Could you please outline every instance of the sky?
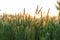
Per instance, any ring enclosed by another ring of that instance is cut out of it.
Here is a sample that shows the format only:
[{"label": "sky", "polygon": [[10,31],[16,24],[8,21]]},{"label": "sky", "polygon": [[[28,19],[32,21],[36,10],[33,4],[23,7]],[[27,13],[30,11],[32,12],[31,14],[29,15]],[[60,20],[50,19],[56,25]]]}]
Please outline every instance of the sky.
[{"label": "sky", "polygon": [[34,15],[34,14],[37,6],[38,4],[40,9],[42,6],[42,11],[45,12],[47,12],[50,7],[50,15],[52,16],[53,15],[57,15],[57,11],[55,7],[56,1],[57,0],[0,0],[0,9],[1,9],[0,13],[1,15],[4,11],[5,12],[9,14],[10,13],[15,14],[13,13],[18,13],[23,12],[24,7],[26,9],[26,13],[31,13],[29,14]]}]

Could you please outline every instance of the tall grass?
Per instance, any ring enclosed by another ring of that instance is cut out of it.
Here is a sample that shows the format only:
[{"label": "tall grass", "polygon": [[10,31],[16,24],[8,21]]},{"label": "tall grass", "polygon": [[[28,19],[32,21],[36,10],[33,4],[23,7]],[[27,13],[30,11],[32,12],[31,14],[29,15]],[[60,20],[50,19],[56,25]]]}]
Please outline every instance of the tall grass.
[{"label": "tall grass", "polygon": [[[41,18],[37,19],[34,15],[34,19],[33,17],[30,16],[32,15],[26,15],[24,11],[24,14],[22,15],[23,14],[13,15],[7,16],[9,15],[3,15],[1,19],[0,17],[0,40],[60,40],[60,29],[59,20],[54,20],[56,19],[50,18],[48,21],[48,16],[47,14],[47,18],[46,16],[48,22],[47,24],[45,18],[43,18],[42,13],[41,11]],[[24,8],[24,10],[25,10],[25,9]],[[9,18],[10,18],[10,19],[9,20]]]}]

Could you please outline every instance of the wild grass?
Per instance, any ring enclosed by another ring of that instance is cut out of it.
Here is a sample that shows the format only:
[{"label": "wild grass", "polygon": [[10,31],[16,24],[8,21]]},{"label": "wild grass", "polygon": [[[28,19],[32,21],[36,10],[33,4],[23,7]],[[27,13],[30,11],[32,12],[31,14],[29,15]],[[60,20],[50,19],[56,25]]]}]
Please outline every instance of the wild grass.
[{"label": "wild grass", "polygon": [[34,19],[31,15],[26,15],[25,12],[25,8],[24,10],[24,14],[13,15],[9,15],[5,14],[4,15],[0,17],[0,40],[60,40],[60,26],[59,22],[60,20],[55,20],[55,18],[51,18],[49,19],[47,14],[47,17],[43,18],[42,16],[42,12],[41,14],[41,18],[37,19],[34,15]]}]

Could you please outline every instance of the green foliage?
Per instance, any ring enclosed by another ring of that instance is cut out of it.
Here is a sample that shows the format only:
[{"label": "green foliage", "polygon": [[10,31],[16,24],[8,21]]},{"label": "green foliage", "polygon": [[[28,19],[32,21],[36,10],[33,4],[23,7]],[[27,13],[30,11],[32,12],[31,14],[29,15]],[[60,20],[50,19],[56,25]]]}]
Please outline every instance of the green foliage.
[{"label": "green foliage", "polygon": [[42,16],[42,18],[33,20],[29,17],[30,18],[24,19],[20,19],[22,18],[16,19],[12,19],[14,18],[10,19],[6,18],[6,20],[0,19],[0,40],[60,40],[60,26],[58,20],[56,20],[52,18],[47,22],[49,23],[45,23],[48,25],[44,26],[43,27],[43,23],[44,21]]}]

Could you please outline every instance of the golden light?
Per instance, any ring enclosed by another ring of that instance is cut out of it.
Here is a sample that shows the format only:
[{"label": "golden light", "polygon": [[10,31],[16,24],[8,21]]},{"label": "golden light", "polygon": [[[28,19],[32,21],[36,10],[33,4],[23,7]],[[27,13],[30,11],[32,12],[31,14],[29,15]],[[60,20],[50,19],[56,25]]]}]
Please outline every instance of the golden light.
[{"label": "golden light", "polygon": [[[38,4],[40,9],[42,7],[43,16],[44,15],[48,13],[47,12],[50,7],[50,10],[49,15],[52,16],[57,16],[57,11],[55,7],[56,1],[57,0],[3,0],[1,1],[0,2],[0,9],[1,9],[0,13],[1,15],[4,11],[5,12],[9,14],[12,13],[10,14],[20,13],[21,12],[22,13],[23,12],[23,8],[27,9],[26,10],[26,13],[28,13],[33,16],[35,15],[35,12],[37,6]],[[38,18],[41,16],[37,15],[36,15]],[[1,11],[2,11],[2,12],[1,13]],[[44,13],[45,11],[45,14]]]}]

